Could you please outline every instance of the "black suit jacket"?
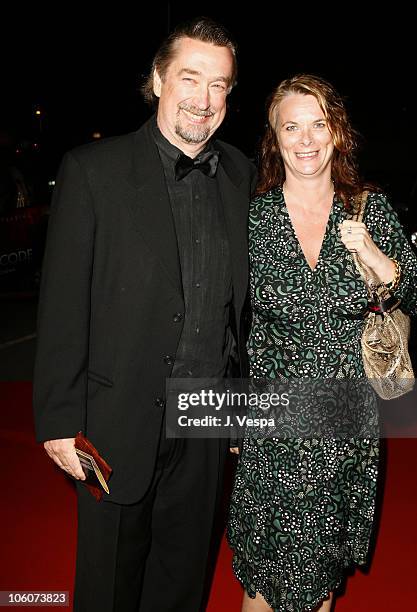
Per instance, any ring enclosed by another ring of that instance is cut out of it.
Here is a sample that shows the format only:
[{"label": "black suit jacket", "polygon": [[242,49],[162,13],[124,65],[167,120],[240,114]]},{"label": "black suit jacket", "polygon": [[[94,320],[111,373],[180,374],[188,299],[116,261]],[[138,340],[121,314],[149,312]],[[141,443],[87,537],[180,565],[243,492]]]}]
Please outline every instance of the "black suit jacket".
[{"label": "black suit jacket", "polygon": [[[52,206],[42,278],[38,320],[38,340],[34,382],[34,406],[37,441],[73,437],[80,429],[86,434],[113,468],[110,499],[120,503],[131,503],[141,498],[149,485],[154,468],[164,408],[165,382],[172,368],[163,357],[175,356],[183,324],[184,305],[175,228],[161,162],[151,132],[151,125],[148,121],[138,132],[77,148],[65,156],[60,170]],[[254,173],[253,166],[241,152],[226,143],[215,141],[215,147],[222,152],[217,177],[224,209],[231,254],[234,314],[241,363],[245,364],[245,346],[240,334],[242,309],[247,289],[248,265],[247,236],[247,214]]]}]

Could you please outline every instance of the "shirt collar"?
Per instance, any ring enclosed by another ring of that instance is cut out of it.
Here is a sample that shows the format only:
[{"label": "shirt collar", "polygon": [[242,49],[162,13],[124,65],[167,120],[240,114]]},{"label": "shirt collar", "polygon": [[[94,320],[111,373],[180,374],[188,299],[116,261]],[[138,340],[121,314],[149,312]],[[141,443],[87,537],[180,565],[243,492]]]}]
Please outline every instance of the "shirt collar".
[{"label": "shirt collar", "polygon": [[[154,115],[152,123],[152,132],[155,142],[160,150],[168,157],[170,161],[174,164],[181,155],[184,154],[180,149],[168,141],[168,140],[162,133],[159,128],[157,124],[156,115]],[[210,140],[201,152],[196,156],[196,159],[205,152],[213,150],[213,145],[211,140]]]}]

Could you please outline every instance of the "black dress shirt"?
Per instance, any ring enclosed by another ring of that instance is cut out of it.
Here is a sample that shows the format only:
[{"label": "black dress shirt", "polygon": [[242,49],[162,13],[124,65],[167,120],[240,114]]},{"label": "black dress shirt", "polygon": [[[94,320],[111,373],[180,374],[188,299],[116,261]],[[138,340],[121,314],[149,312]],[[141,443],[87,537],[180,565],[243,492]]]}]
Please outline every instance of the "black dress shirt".
[{"label": "black dress shirt", "polygon": [[[229,249],[222,204],[216,178],[210,178],[196,168],[179,181],[175,180],[175,163],[182,152],[165,138],[154,122],[154,135],[163,166],[172,209],[178,244],[185,307],[184,324],[171,376],[176,378],[191,377],[195,378],[223,376],[225,372],[232,340],[229,325],[229,313],[232,296],[231,270]],[[202,153],[213,146],[209,143]]]}]

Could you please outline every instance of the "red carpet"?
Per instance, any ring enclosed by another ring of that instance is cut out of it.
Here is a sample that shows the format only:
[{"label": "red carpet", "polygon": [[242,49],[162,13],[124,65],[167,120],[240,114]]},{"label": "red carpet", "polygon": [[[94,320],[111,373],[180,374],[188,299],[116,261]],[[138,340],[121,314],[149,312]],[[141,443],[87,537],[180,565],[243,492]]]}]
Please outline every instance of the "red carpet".
[{"label": "red carpet", "polygon": [[[17,590],[53,590],[72,591],[75,553],[76,511],[74,487],[50,461],[43,449],[34,443],[31,407],[31,383],[0,383],[0,407],[2,418],[0,433],[0,456],[2,468],[2,502],[0,506],[0,523],[2,527],[0,550],[0,591]],[[370,571],[367,576],[358,570],[348,580],[345,594],[337,598],[336,612],[354,612],[417,611],[416,577],[417,557],[417,439],[398,439],[387,441],[387,468],[384,499],[382,507],[379,533]],[[236,612],[240,610],[241,590],[230,569],[231,557],[227,544],[223,541],[207,612]]]}]

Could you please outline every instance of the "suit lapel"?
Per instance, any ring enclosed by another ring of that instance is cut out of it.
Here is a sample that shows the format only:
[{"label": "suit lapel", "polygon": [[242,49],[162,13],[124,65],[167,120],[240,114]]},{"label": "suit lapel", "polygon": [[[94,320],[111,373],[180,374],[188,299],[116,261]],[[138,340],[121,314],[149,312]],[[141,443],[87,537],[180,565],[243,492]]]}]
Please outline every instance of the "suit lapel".
[{"label": "suit lapel", "polygon": [[230,155],[217,141],[214,145],[222,152],[218,170],[219,187],[223,205],[230,248],[235,306],[236,305],[240,308],[246,296],[248,273],[247,219],[249,199],[249,194],[238,189],[243,178],[237,169]]},{"label": "suit lapel", "polygon": [[135,134],[134,141],[133,162],[131,176],[136,188],[136,199],[128,201],[135,228],[149,247],[155,253],[171,282],[178,291],[182,293],[182,285],[177,240],[171,206],[165,180],[163,168],[151,130],[151,119]]}]

